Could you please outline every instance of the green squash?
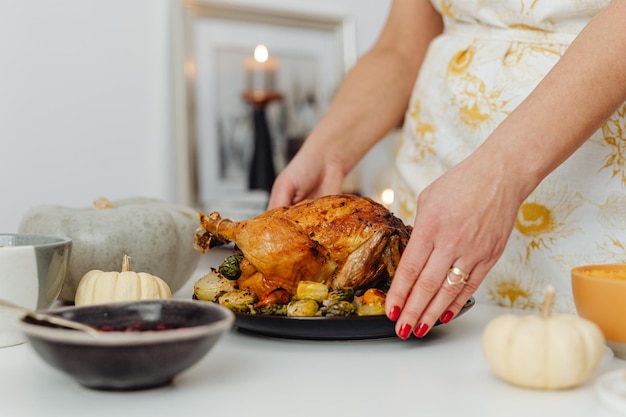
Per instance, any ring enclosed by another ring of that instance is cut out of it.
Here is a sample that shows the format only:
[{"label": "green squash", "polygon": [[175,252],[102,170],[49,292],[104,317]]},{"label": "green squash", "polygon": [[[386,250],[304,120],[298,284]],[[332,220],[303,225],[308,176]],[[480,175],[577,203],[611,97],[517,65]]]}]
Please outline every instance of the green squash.
[{"label": "green squash", "polygon": [[190,208],[155,199],[139,197],[110,202],[104,198],[96,200],[93,207],[76,208],[46,205],[34,207],[26,212],[19,227],[21,233],[53,234],[71,237],[73,244],[66,281],[59,297],[61,301],[73,303],[77,287],[83,275],[92,270],[112,271],[119,268],[120,259],[126,254],[132,259],[134,268],[159,277],[168,284],[173,293],[184,285],[195,271],[201,255],[193,246],[195,232],[198,226],[196,211]]}]

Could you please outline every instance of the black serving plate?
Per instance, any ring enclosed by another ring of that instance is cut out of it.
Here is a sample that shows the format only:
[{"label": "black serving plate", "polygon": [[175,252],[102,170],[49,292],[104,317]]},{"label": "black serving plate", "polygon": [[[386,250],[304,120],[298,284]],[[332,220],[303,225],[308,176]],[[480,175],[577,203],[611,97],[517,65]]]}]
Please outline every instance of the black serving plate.
[{"label": "black serving plate", "polygon": [[[395,324],[385,316],[358,316],[336,317],[294,317],[263,315],[254,315],[242,313],[235,313],[235,326],[244,331],[262,335],[283,338],[315,340],[357,340],[395,337]],[[474,306],[475,300],[471,297],[455,318],[460,316]],[[440,325],[439,320],[435,325]]]}]

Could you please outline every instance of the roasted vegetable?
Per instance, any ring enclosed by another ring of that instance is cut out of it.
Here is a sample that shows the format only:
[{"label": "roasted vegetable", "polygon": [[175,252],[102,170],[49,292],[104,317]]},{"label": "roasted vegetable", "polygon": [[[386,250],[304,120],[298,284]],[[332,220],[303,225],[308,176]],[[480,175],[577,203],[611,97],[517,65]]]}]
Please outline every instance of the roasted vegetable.
[{"label": "roasted vegetable", "polygon": [[386,298],[386,294],[380,290],[375,288],[369,288],[358,300],[363,304],[380,303],[384,305]]},{"label": "roasted vegetable", "polygon": [[293,317],[310,317],[317,316],[319,311],[319,306],[318,302],[312,299],[298,299],[290,302],[287,306],[287,315]]},{"label": "roasted vegetable", "polygon": [[236,282],[226,278],[214,268],[211,268],[211,271],[196,281],[194,285],[194,294],[198,300],[211,301],[213,302],[217,301],[218,297],[227,292],[232,291],[237,289]]},{"label": "roasted vegetable", "polygon": [[257,301],[257,296],[253,293],[249,291],[245,290],[233,290],[225,293],[218,298],[218,303],[223,306],[228,308],[235,312],[243,313],[247,313],[252,311],[254,305]]},{"label": "roasted vegetable", "polygon": [[329,291],[329,287],[322,283],[311,281],[302,281],[298,283],[296,294],[296,299],[312,299],[318,302],[322,302],[327,296]]},{"label": "roasted vegetable", "polygon": [[286,305],[291,301],[291,297],[289,293],[283,289],[279,288],[272,291],[261,296],[255,307],[261,307],[273,305]]},{"label": "roasted vegetable", "polygon": [[356,310],[356,306],[352,302],[343,300],[344,301],[339,301],[322,308],[322,314],[329,317],[338,316],[349,316],[354,314]]},{"label": "roasted vegetable", "polygon": [[330,291],[324,301],[324,304],[327,305],[333,304],[342,301],[347,301],[351,303],[354,299],[355,291],[351,288],[342,288],[340,289],[335,289]]},{"label": "roasted vegetable", "polygon": [[263,306],[254,308],[254,314],[270,315],[279,316],[287,316],[287,304],[271,304]]},{"label": "roasted vegetable", "polygon": [[243,258],[243,255],[240,251],[227,257],[219,267],[218,269],[221,274],[226,278],[230,280],[237,280],[241,275],[240,263]]},{"label": "roasted vegetable", "polygon": [[384,304],[379,304],[371,303],[369,304],[362,304],[357,307],[356,311],[357,315],[362,316],[380,316],[385,314],[385,309]]},{"label": "roasted vegetable", "polygon": [[[357,315],[368,316],[385,314],[384,306],[386,295],[383,291],[377,288],[369,288],[358,297],[354,288],[345,288],[331,289],[325,284],[312,281],[302,281],[298,284],[296,294],[292,296],[289,292],[281,288],[277,288],[260,296],[248,290],[239,289],[237,281],[227,279],[218,269],[212,268],[210,272],[198,280],[194,286],[194,297],[200,300],[216,302],[236,312],[249,314],[299,317],[319,317],[323,316],[332,317]],[[246,269],[245,260],[239,252],[227,258],[223,263],[221,269]]]},{"label": "roasted vegetable", "polygon": [[370,288],[360,297],[356,298],[357,309],[356,311],[359,316],[385,315],[385,304],[386,294],[380,290],[375,288]]}]

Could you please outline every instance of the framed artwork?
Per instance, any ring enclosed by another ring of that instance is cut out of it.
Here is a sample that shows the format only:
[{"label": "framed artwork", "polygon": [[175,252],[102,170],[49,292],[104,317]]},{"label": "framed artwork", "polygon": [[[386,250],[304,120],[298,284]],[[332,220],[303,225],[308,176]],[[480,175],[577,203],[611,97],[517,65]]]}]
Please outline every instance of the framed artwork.
[{"label": "framed artwork", "polygon": [[[351,20],[341,16],[311,15],[282,10],[252,8],[198,0],[178,2],[174,17],[174,38],[176,130],[178,153],[180,201],[210,211],[229,200],[263,202],[263,195],[249,189],[248,175],[254,144],[253,107],[245,98],[250,91],[265,90],[276,93],[275,98],[263,108],[271,138],[272,159],[277,173],[281,170],[297,150],[308,133],[328,107],[344,75],[356,60],[354,24]],[[256,57],[260,46],[266,63],[260,64]]]}]

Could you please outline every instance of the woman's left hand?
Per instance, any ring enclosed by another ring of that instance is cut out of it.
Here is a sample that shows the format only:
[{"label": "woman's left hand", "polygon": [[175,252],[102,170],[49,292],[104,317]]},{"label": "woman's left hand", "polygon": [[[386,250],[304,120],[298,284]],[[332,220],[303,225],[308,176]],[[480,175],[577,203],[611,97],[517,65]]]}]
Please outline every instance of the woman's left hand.
[{"label": "woman's left hand", "polygon": [[554,67],[523,102],[504,120],[475,152],[423,190],[418,199],[413,232],[396,272],[387,297],[386,311],[391,320],[397,320],[396,331],[403,339],[413,332],[419,337],[425,335],[438,319],[445,323],[452,319],[478,287],[501,255],[513,228],[519,207],[532,190],[553,170],[579,148],[626,99],[626,61],[622,55],[606,52],[620,50],[626,43],[626,2],[612,1],[602,12],[598,13],[577,37]]},{"label": "woman's left hand", "polygon": [[487,273],[501,255],[512,230],[519,207],[526,195],[515,190],[520,188],[507,170],[506,165],[484,152],[476,152],[428,186],[419,196],[413,232],[401,259],[387,296],[386,308],[388,317],[396,322],[396,333],[405,340],[412,333],[421,338],[431,329],[438,319],[443,323],[447,323],[457,314],[479,286]]}]

